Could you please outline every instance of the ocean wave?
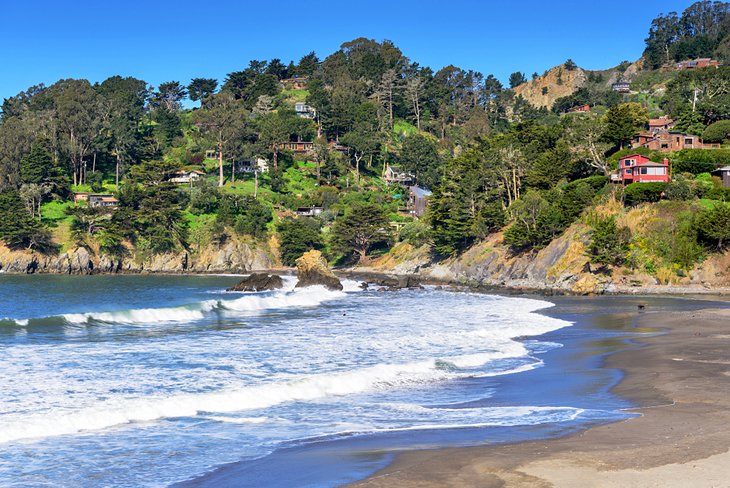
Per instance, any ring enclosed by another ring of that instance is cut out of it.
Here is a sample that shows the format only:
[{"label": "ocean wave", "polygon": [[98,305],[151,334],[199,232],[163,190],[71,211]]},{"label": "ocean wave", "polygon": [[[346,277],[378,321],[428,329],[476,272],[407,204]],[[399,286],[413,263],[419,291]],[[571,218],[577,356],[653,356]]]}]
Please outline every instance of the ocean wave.
[{"label": "ocean wave", "polygon": [[[418,362],[402,364],[382,364],[354,370],[315,375],[287,382],[275,382],[230,390],[193,394],[180,394],[167,397],[130,399],[108,402],[100,406],[73,411],[45,413],[0,422],[0,442],[74,434],[138,422],[152,421],[167,418],[191,417],[203,414],[227,413],[262,409],[285,403],[313,401],[329,397],[349,395],[374,390],[423,385],[460,377],[472,376],[470,372],[449,370],[438,367],[441,360],[431,359]],[[510,355],[510,351],[492,353],[481,358],[486,362]],[[459,357],[445,359],[452,364],[459,363]]]},{"label": "ocean wave", "polygon": [[[300,307],[314,307],[324,302],[343,297],[348,293],[360,291],[358,283],[350,280],[343,280],[344,291],[330,291],[321,286],[314,286],[299,289],[295,288],[296,280],[286,276],[284,289],[271,292],[253,292],[241,293],[239,298],[217,300],[211,299],[175,307],[147,308],[112,311],[73,313],[62,314],[58,316],[24,319],[2,318],[0,323],[24,327],[37,322],[52,319],[57,319],[71,325],[87,325],[93,323],[101,323],[131,325],[159,324],[196,321],[204,319],[212,315],[233,316],[243,313],[254,313],[267,310]],[[231,293],[232,297],[239,293]]]}]

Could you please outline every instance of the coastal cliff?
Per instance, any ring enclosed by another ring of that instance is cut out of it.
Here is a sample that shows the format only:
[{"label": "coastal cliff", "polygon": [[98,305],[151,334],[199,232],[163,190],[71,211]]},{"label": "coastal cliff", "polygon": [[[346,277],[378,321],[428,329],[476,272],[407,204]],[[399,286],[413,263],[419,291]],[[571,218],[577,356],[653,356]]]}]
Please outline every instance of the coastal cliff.
[{"label": "coastal cliff", "polygon": [[[434,259],[427,246],[416,248],[404,242],[395,245],[388,253],[361,266],[347,270],[356,273],[373,273],[399,276],[416,275],[425,280],[479,287],[494,287],[521,290],[536,290],[552,293],[594,294],[619,293],[730,293],[730,253],[713,254],[684,276],[663,279],[639,270],[631,270],[625,267],[605,268],[592,265],[586,253],[590,229],[577,222],[542,250],[513,255],[503,241],[503,233],[495,233],[455,257],[439,261]],[[52,256],[29,251],[12,251],[0,245],[0,272],[27,274],[176,273],[204,274],[209,273],[246,273],[258,270],[267,270],[280,266],[275,247],[261,244],[255,246],[236,237],[219,246],[211,245],[196,252],[188,251],[145,257],[140,252],[132,252],[125,258],[110,258],[80,246]]]},{"label": "coastal cliff", "polygon": [[458,256],[441,261],[434,261],[426,247],[416,248],[406,243],[397,244],[388,254],[373,261],[367,266],[354,268],[353,272],[373,272],[399,275],[408,274],[417,274],[425,279],[481,287],[495,287],[563,293],[588,294],[617,293],[705,293],[709,291],[720,293],[730,292],[730,253],[713,255],[697,266],[683,278],[662,280],[641,271],[624,268],[601,268],[591,264],[586,252],[586,246],[589,241],[589,230],[584,224],[574,224],[542,250],[513,255],[503,241],[503,233],[495,233]]},{"label": "coastal cliff", "polygon": [[84,247],[73,248],[54,255],[28,251],[13,251],[4,246],[0,246],[0,272],[32,274],[86,274],[109,273],[241,273],[272,268],[278,264],[272,252],[262,246],[254,246],[235,237],[218,246],[210,245],[197,251],[185,251],[148,256],[134,250],[122,258],[111,257],[97,253]]}]

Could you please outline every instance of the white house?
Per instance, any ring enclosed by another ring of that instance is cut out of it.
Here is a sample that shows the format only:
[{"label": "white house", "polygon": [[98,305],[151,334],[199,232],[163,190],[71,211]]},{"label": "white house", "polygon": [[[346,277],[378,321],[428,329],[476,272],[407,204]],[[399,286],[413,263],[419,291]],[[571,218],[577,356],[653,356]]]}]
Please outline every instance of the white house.
[{"label": "white house", "polygon": [[170,178],[170,182],[181,184],[188,184],[199,179],[200,177],[205,175],[205,173],[197,170],[187,171],[182,170],[176,172],[174,177]]}]

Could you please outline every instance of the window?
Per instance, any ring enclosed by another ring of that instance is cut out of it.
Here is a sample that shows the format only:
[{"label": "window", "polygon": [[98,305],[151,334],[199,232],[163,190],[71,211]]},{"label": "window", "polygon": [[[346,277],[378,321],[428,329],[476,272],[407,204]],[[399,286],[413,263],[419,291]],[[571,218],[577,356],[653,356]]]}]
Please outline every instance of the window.
[{"label": "window", "polygon": [[625,173],[627,174],[631,174],[632,172],[633,171],[629,168],[627,168],[626,170],[625,168]]},{"label": "window", "polygon": [[693,139],[691,138],[685,138],[684,144],[687,145],[693,145]]},{"label": "window", "polygon": [[647,168],[640,168],[640,174],[645,175],[647,174]]},{"label": "window", "polygon": [[666,149],[668,148],[668,144],[666,143],[662,143],[661,146],[662,149]]}]

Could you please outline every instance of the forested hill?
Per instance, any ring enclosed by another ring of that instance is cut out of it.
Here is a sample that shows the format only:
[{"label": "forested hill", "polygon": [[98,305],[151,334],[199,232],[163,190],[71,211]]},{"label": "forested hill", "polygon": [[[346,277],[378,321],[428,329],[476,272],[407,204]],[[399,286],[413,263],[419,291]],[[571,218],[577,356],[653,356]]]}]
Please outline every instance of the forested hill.
[{"label": "forested hill", "polygon": [[[513,72],[506,87],[493,75],[450,65],[437,71],[410,59],[393,42],[358,38],[323,58],[313,52],[294,62],[255,60],[221,80],[204,78],[163,83],[156,87],[122,74],[94,84],[82,79],[63,79],[50,86],[37,85],[3,101],[0,118],[0,239],[6,248],[55,257],[83,247],[94,259],[146,261],[158,256],[185,254],[185,262],[234,242],[245,242],[288,265],[307,248],[323,249],[330,260],[344,265],[385,254],[398,241],[427,250],[434,261],[457,255],[476,243],[501,234],[510,253],[520,255],[542,249],[577,221],[587,226],[591,257],[603,267],[671,273],[680,278],[711,254],[723,251],[730,239],[729,191],[713,171],[730,163],[730,66],[730,4],[702,0],[681,13],[661,14],[648,29],[643,59],[600,71],[585,71],[570,59],[542,75]],[[622,185],[609,182],[621,156],[639,152],[656,162],[668,159],[672,169],[671,182]],[[632,147],[660,116],[671,120],[671,130],[699,141],[691,148]],[[674,210],[661,213],[671,232],[650,220],[643,226],[621,226],[625,213],[651,205]],[[711,66],[684,63],[707,57]]]}]

